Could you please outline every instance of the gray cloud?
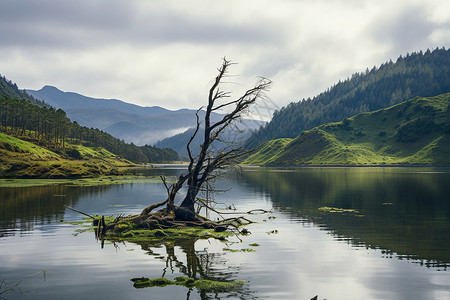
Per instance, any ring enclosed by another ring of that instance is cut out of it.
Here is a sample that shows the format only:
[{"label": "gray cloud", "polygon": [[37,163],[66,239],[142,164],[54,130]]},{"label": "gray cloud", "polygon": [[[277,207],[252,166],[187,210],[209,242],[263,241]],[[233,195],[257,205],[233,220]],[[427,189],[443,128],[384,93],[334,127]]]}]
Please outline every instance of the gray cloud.
[{"label": "gray cloud", "polygon": [[432,33],[441,26],[429,20],[425,10],[419,6],[410,6],[405,8],[394,18],[377,20],[377,23],[373,25],[374,27],[374,36],[379,42],[388,44],[392,49],[390,52],[391,55],[395,55],[393,59],[398,55],[413,51],[426,50],[422,48],[429,44]]},{"label": "gray cloud", "polygon": [[274,84],[269,96],[280,106],[305,98],[314,96],[341,79],[409,52],[445,46],[450,43],[450,19],[446,13],[450,10],[448,0],[351,1],[345,0],[328,1],[260,0],[256,3],[237,0],[212,3],[206,0],[158,1],[119,0],[115,1],[97,0],[64,1],[56,0],[2,0],[0,4],[0,72],[23,88],[39,89],[46,84],[54,85],[66,91],[73,91],[94,97],[123,99],[141,105],[159,105],[173,109],[181,107],[196,108],[200,106],[216,68],[224,56],[239,63],[231,72],[240,76],[233,79],[241,88],[252,84],[256,76],[264,76],[273,80]]},{"label": "gray cloud", "polygon": [[103,1],[53,1],[49,0],[37,1],[28,0],[22,1],[15,1],[8,0],[0,2],[0,36],[3,42],[2,47],[8,46],[25,47],[31,46],[53,48],[97,46],[101,43],[114,36],[112,32],[123,29],[132,27],[134,11],[129,6],[123,5],[118,6],[115,2],[107,3]]},{"label": "gray cloud", "polygon": [[151,45],[163,43],[203,43],[208,44],[225,43],[261,44],[271,42],[276,42],[279,38],[275,31],[263,24],[250,24],[242,26],[226,22],[213,22],[197,18],[185,13],[163,9],[140,12],[133,2],[109,1],[55,1],[51,0],[37,1],[30,0],[22,1],[7,0],[0,3],[0,36],[4,45],[26,46],[69,47],[93,47],[123,43],[143,45]]}]

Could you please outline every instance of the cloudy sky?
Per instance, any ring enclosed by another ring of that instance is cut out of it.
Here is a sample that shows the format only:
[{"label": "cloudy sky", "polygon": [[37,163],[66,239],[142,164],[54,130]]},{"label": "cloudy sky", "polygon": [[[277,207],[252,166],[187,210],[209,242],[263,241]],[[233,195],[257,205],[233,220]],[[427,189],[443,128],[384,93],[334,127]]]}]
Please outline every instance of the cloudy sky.
[{"label": "cloudy sky", "polygon": [[84,0],[72,1],[50,0],[0,0],[0,74],[17,83],[20,88],[39,89],[45,85],[53,85],[64,91],[71,91],[98,98],[114,98],[144,106],[159,105],[170,109],[197,108],[205,103],[208,88],[224,56],[238,64],[231,69],[230,89],[238,92],[254,83],[257,76],[264,76],[274,81],[269,95],[275,106],[281,107],[291,102],[314,96],[342,79],[402,55],[416,51],[450,46],[450,1],[444,0],[246,0],[209,1],[205,0],[144,0]]}]

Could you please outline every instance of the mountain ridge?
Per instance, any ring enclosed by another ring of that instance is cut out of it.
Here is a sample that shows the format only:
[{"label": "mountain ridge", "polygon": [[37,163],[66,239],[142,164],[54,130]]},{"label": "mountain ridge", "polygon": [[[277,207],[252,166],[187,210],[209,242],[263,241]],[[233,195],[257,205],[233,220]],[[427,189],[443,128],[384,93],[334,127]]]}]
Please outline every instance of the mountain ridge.
[{"label": "mountain ridge", "polygon": [[[54,107],[63,109],[71,120],[76,122],[83,126],[100,129],[113,135],[114,136],[127,142],[142,146],[155,144],[158,141],[184,131],[188,128],[194,127],[196,120],[195,116],[196,110],[192,110],[184,108],[177,110],[170,110],[157,106],[141,106],[129,103],[116,99],[91,98],[74,92],[64,92],[53,86],[47,85],[39,90],[25,90],[33,96],[43,100]],[[220,115],[215,113],[212,119],[217,119]],[[121,129],[121,124],[127,124],[127,127]],[[204,112],[200,111],[200,118]]]},{"label": "mountain ridge", "polygon": [[314,97],[291,103],[275,112],[270,122],[254,132],[246,143],[247,148],[255,148],[265,141],[280,138],[294,138],[303,131],[331,122],[337,122],[362,112],[369,112],[394,105],[417,96],[428,97],[450,92],[450,50],[436,48],[432,51],[428,50],[424,53],[420,51],[404,56],[400,55],[395,63],[390,61],[361,73],[355,73],[349,78],[334,85],[330,88]]},{"label": "mountain ridge", "polygon": [[26,89],[25,91],[29,94],[37,98],[42,98],[51,105],[64,110],[76,108],[114,108],[125,112],[134,114],[157,115],[169,112],[171,111],[159,106],[141,106],[116,99],[98,98],[90,97],[74,92],[66,92],[61,90],[54,86],[46,85],[39,90]]}]

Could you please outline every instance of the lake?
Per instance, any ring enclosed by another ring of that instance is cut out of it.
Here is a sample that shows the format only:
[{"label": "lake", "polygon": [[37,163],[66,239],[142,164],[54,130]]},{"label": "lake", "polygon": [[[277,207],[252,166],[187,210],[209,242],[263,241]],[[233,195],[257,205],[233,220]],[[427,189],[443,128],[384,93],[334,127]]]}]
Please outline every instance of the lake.
[{"label": "lake", "polygon": [[[68,223],[81,220],[83,216],[65,208],[65,204],[88,214],[113,215],[138,213],[148,205],[165,199],[166,192],[162,183],[137,183],[116,185],[90,186],[57,185],[19,188],[0,187],[0,299],[191,299],[310,299],[316,295],[321,299],[450,299],[450,169],[444,168],[306,168],[288,169],[266,168],[246,168],[240,173],[218,181],[216,185],[218,190],[228,191],[213,195],[218,207],[234,206],[240,212],[260,208],[272,212],[246,216],[257,223],[244,226],[252,233],[247,236],[233,237],[226,243],[214,240],[142,243],[116,243],[97,241],[93,232],[83,232],[81,226]],[[130,279],[141,276],[152,278],[163,277],[173,279],[180,275],[226,281],[243,280],[248,282],[236,291],[215,294],[179,286],[156,287],[136,289]],[[148,175],[176,176],[181,170],[164,168],[141,170]]]}]

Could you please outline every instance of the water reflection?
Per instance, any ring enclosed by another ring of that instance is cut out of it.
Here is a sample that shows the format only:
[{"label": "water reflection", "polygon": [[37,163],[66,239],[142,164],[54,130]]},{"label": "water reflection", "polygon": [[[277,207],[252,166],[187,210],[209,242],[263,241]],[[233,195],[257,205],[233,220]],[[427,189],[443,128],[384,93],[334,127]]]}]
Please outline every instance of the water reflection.
[{"label": "water reflection", "polygon": [[[17,188],[0,188],[0,228],[5,229],[14,229],[22,231],[31,231],[34,226],[46,224],[56,219],[62,219],[64,214],[64,205],[69,200],[64,197],[63,187],[59,186],[41,186],[39,187]],[[7,231],[0,232],[0,237],[6,234]]]},{"label": "water reflection", "polygon": [[129,184],[94,186],[51,185],[14,188],[8,187],[0,188],[0,237],[33,231],[37,227],[47,224],[78,220],[83,216],[72,212],[67,213],[66,205],[92,215],[100,214],[107,215],[129,214],[136,213],[145,206],[160,201],[166,196],[162,185],[149,183],[147,184],[138,183]]},{"label": "water reflection", "polygon": [[20,231],[32,231],[34,227],[52,223],[56,221],[64,221],[65,205],[72,206],[76,206],[80,197],[92,195],[100,195],[112,187],[110,186],[100,186],[85,188],[81,187],[75,188],[71,188],[64,185],[50,185],[48,186],[39,186],[16,188],[0,188],[0,229],[1,227],[0,237],[13,234],[15,232],[11,230]]},{"label": "water reflection", "polygon": [[[208,243],[211,247],[211,240],[183,239],[179,239],[174,241],[136,242],[147,254],[152,256],[157,260],[162,261],[165,267],[161,271],[160,277],[173,279],[172,277],[183,275],[196,280],[201,279],[216,281],[231,281],[236,279],[240,268],[235,266],[222,255],[222,253],[206,248],[198,250],[198,242]],[[249,299],[252,292],[245,285],[236,290],[225,293],[220,293],[220,298]],[[219,294],[191,288],[191,289],[186,288],[186,293],[187,299],[190,299],[192,291],[196,291],[201,299],[219,299]]]},{"label": "water reflection", "polygon": [[[441,272],[449,262],[450,245],[448,240],[450,215],[448,199],[450,178],[444,169],[331,169],[261,169],[244,171],[241,177],[218,181],[218,189],[225,190],[232,186],[232,191],[217,196],[216,200],[224,206],[234,204],[241,211],[262,208],[268,210],[274,208],[275,219],[264,216],[251,216],[258,222],[248,227],[252,234],[245,237],[244,242],[229,247],[245,248],[254,243],[261,244],[251,253],[233,253],[223,251],[224,245],[211,241],[162,241],[158,243],[127,243],[116,248],[106,243],[103,250],[90,231],[74,236],[75,227],[59,220],[79,220],[81,215],[64,209],[65,204],[90,214],[125,214],[138,213],[151,202],[160,202],[167,194],[162,184],[140,183],[98,187],[51,186],[30,188],[0,189],[0,227],[11,235],[0,239],[0,255],[1,275],[10,281],[20,281],[25,290],[34,291],[30,299],[98,299],[100,286],[102,298],[121,299],[215,299],[224,298],[309,299],[318,293],[321,299],[447,299],[450,295],[449,272]],[[172,279],[180,275],[221,280],[243,279],[250,281],[243,289],[234,293],[216,295],[176,286],[161,288],[135,289],[129,279],[143,276],[151,278],[164,277]],[[353,213],[331,213],[317,209],[324,206],[357,209],[362,218]],[[39,281],[29,276],[43,270],[49,270],[47,280]],[[429,269],[416,264],[410,264],[411,260],[427,265],[441,263]],[[157,174],[165,172],[178,174],[179,170],[151,170]],[[279,234],[267,234],[276,229]]]},{"label": "water reflection", "polygon": [[[306,168],[281,172],[275,169],[263,169],[243,171],[243,178],[246,183],[263,193],[269,193],[275,207],[288,214],[294,219],[310,220],[332,233],[338,239],[345,239],[357,246],[363,245],[368,247],[385,249],[387,257],[393,254],[402,259],[413,259],[428,266],[446,268],[450,262],[450,205],[448,198],[450,192],[450,175],[447,168],[423,172],[419,169],[399,168]],[[324,206],[358,210],[361,214],[325,212],[317,209]]]}]

